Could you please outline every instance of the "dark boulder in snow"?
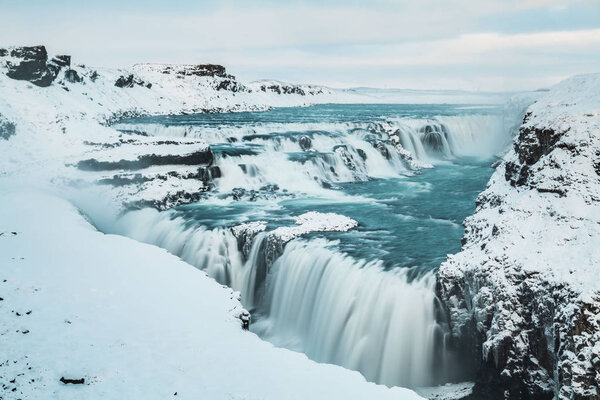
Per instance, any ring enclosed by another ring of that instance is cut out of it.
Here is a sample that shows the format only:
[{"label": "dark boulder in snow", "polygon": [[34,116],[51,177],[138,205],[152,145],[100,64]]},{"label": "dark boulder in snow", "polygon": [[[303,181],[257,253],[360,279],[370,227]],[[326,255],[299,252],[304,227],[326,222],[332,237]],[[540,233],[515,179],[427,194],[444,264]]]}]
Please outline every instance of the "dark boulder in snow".
[{"label": "dark boulder in snow", "polygon": [[60,380],[63,384],[84,384],[85,380],[84,378],[74,379],[67,378],[63,377],[61,377]]},{"label": "dark boulder in snow", "polygon": [[53,56],[52,61],[53,63],[61,67],[70,67],[71,65],[71,56],[67,55],[58,55],[54,57]]},{"label": "dark boulder in snow", "polygon": [[140,86],[148,88],[152,87],[152,83],[147,83],[133,74],[129,74],[128,76],[121,75],[115,82],[115,86],[121,88],[131,88],[135,86]]},{"label": "dark boulder in snow", "polygon": [[66,70],[64,75],[66,80],[69,82],[74,83],[79,83],[83,81],[83,79],[76,71],[72,69],[67,69],[69,70]]},{"label": "dark boulder in snow", "polygon": [[48,87],[56,78],[61,67],[53,62],[48,62],[48,57],[47,52],[44,46],[34,46],[32,47],[19,47],[15,48],[10,51],[10,56],[22,60],[17,63],[11,61],[7,61],[7,65],[8,69],[7,76],[16,80],[25,80],[41,87]]},{"label": "dark boulder in snow", "polygon": [[16,131],[16,127],[15,124],[9,121],[3,116],[0,113],[0,139],[8,140],[11,136],[15,135]]}]

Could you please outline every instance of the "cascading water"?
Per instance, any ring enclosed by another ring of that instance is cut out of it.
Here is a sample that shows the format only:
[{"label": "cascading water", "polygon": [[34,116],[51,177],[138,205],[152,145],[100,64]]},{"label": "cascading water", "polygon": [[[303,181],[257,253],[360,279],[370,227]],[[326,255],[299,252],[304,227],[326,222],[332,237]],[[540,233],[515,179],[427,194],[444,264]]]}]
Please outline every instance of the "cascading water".
[{"label": "cascading water", "polygon": [[359,261],[325,247],[321,241],[304,242],[298,241],[288,245],[283,254],[275,263],[267,285],[268,289],[265,300],[264,317],[254,325],[253,330],[277,345],[294,349],[305,353],[314,360],[341,365],[361,372],[367,379],[388,385],[415,386],[432,385],[435,380],[435,346],[443,332],[435,321],[434,298],[434,277],[430,273],[409,283],[407,268],[393,273],[384,271],[379,262]]},{"label": "cascading water", "polygon": [[[490,175],[489,160],[509,142],[498,114],[459,114],[455,109],[438,106],[361,106],[328,106],[301,109],[285,109],[262,113],[243,113],[232,115],[190,116],[141,119],[118,126],[129,134],[199,137],[210,143],[222,177],[215,179],[207,200],[170,211],[140,210],[124,214],[114,226],[114,232],[162,247],[241,293],[242,303],[254,314],[251,330],[275,344],[305,353],[316,361],[338,364],[361,372],[368,380],[389,385],[418,386],[438,384],[454,374],[445,367],[452,356],[444,350],[444,328],[436,319],[434,271],[447,254],[459,251],[462,232],[461,221],[472,212],[475,197],[484,187]],[[279,227],[293,225],[291,218],[308,211],[334,212],[357,220],[360,227],[345,233],[312,234],[272,247],[274,234]],[[232,226],[259,220],[264,228],[247,237],[235,236]],[[418,170],[433,165],[434,169]]]}]

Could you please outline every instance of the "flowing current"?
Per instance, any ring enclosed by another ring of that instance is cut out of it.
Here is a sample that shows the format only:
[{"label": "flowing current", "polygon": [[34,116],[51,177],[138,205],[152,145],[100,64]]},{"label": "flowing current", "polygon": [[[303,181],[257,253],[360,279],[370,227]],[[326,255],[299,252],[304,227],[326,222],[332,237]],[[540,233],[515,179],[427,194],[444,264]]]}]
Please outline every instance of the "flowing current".
[{"label": "flowing current", "polygon": [[[483,189],[492,172],[490,165],[511,140],[499,109],[430,105],[324,105],[307,108],[284,108],[262,113],[217,114],[141,118],[124,122],[117,127],[125,133],[167,137],[195,137],[210,143],[219,172],[202,201],[163,212],[147,209],[126,213],[116,224],[114,231],[164,248],[207,273],[216,280],[240,292],[243,305],[252,313],[251,330],[276,345],[303,352],[316,361],[336,364],[361,372],[368,380],[392,386],[428,386],[462,378],[457,356],[446,348],[444,316],[435,299],[435,271],[447,254],[459,251],[463,219],[473,212],[475,196]],[[358,222],[358,227],[344,232],[307,231],[282,241],[279,232],[295,225],[294,218],[314,211],[346,216]]]}]

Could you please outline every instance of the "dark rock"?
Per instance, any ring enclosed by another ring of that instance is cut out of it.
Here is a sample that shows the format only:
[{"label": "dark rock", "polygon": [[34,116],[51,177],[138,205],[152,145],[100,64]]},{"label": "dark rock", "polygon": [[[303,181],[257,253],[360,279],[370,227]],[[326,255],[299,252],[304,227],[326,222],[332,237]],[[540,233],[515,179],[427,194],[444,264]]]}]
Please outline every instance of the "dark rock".
[{"label": "dark rock", "polygon": [[243,330],[249,330],[250,323],[251,319],[251,315],[250,314],[247,310],[243,310],[241,314],[240,313],[239,318],[241,321]]},{"label": "dark rock", "polygon": [[61,67],[53,63],[48,63],[48,58],[46,50],[44,46],[35,46],[33,47],[22,47],[16,48],[11,51],[11,56],[22,59],[17,65],[11,62],[7,62],[8,71],[7,76],[16,80],[25,80],[41,87],[48,87],[56,78]]},{"label": "dark rock", "polygon": [[3,48],[0,48],[0,57],[3,57],[8,55],[8,50]]},{"label": "dark rock", "polygon": [[219,81],[216,86],[216,90],[225,90],[230,91],[235,93],[236,92],[247,91],[247,88],[243,85],[232,79],[224,79],[220,81]]},{"label": "dark rock", "polygon": [[154,154],[147,154],[139,156],[136,160],[104,161],[99,161],[95,159],[91,159],[83,160],[77,163],[77,168],[88,171],[115,170],[137,170],[159,165],[210,165],[214,162],[214,157],[210,149],[183,155],[173,154],[160,155]]},{"label": "dark rock", "polygon": [[384,143],[380,141],[377,141],[374,146],[387,160],[391,159],[391,156],[388,149]]},{"label": "dark rock", "polygon": [[60,380],[63,384],[84,384],[85,380],[84,378],[75,379],[71,379],[63,377],[61,377]]},{"label": "dark rock", "polygon": [[83,81],[83,79],[75,70],[69,69],[65,71],[65,78],[68,82],[75,83],[79,83]]},{"label": "dark rock", "polygon": [[234,75],[227,74],[225,67],[221,65],[209,64],[199,64],[186,68],[184,73],[179,74],[188,75],[203,76],[218,77],[230,79],[235,79]]},{"label": "dark rock", "polygon": [[[279,94],[295,94],[305,96],[306,94],[305,90],[299,86],[295,85],[279,84],[272,84],[270,85],[261,85],[260,90],[264,92],[269,91]],[[313,93],[314,94],[322,93],[322,90],[318,90]]]},{"label": "dark rock", "polygon": [[515,143],[514,148],[518,156],[518,162],[508,162],[505,167],[505,178],[513,186],[523,186],[528,182],[531,166],[535,164],[544,156],[548,154],[553,150],[560,139],[568,130],[560,133],[548,128],[540,128],[523,126],[520,130],[518,139]]},{"label": "dark rock", "polygon": [[121,76],[115,81],[115,86],[121,88],[131,88],[135,86],[135,85],[150,88],[152,87],[152,84],[144,82],[144,81],[137,77],[133,74],[126,76]]},{"label": "dark rock", "polygon": [[359,148],[356,149],[359,155],[363,160],[364,162],[367,158],[367,156],[365,151]]},{"label": "dark rock", "polygon": [[312,146],[312,142],[309,136],[302,136],[299,140],[299,144],[302,150],[306,151],[310,149]]},{"label": "dark rock", "polygon": [[55,64],[61,67],[70,67],[71,63],[71,56],[67,55],[58,55],[54,57],[53,57],[51,61]]},{"label": "dark rock", "polygon": [[0,139],[8,140],[10,137],[16,134],[16,128],[15,124],[7,120],[0,114]]}]

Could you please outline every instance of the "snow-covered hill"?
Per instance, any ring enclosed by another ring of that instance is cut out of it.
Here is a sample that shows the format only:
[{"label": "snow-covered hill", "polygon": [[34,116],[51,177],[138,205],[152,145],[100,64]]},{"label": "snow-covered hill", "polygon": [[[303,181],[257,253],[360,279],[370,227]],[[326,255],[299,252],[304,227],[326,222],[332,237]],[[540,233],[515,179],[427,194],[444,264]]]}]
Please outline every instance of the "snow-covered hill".
[{"label": "snow-covered hill", "polygon": [[441,265],[438,276],[438,291],[449,312],[451,326],[456,340],[481,364],[479,380],[475,392],[491,394],[492,398],[522,399],[526,398],[597,399],[600,395],[600,74],[573,77],[559,84],[529,108],[513,147],[496,171],[486,189],[478,198],[476,214],[467,219],[463,250]]}]

